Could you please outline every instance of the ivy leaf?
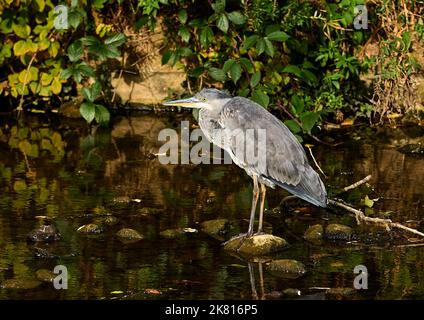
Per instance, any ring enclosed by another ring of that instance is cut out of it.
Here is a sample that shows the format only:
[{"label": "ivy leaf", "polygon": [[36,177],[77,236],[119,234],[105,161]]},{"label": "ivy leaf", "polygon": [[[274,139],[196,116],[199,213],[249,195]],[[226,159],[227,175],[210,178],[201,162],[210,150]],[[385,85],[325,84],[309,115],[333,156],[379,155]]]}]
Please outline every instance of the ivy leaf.
[{"label": "ivy leaf", "polygon": [[227,17],[225,13],[222,13],[219,17],[217,22],[217,26],[219,29],[225,33],[227,33],[229,26],[229,22]]},{"label": "ivy leaf", "polygon": [[185,9],[181,9],[178,13],[178,15],[179,21],[183,24],[185,24],[187,20],[188,14],[187,16],[187,11]]},{"label": "ivy leaf", "polygon": [[235,24],[238,25],[244,24],[246,20],[245,16],[238,11],[234,11],[228,14],[228,16],[229,20]]},{"label": "ivy leaf", "polygon": [[252,87],[256,87],[259,83],[261,79],[261,73],[262,72],[258,71],[254,73],[251,79],[250,83]]},{"label": "ivy leaf", "polygon": [[95,104],[91,102],[85,102],[81,104],[80,109],[80,113],[83,118],[89,123],[90,123],[94,120],[96,111]]},{"label": "ivy leaf", "polygon": [[227,77],[225,72],[221,69],[212,67],[212,68],[209,69],[209,75],[215,80],[220,81],[222,82],[227,80]]},{"label": "ivy leaf", "polygon": [[290,73],[295,75],[299,77],[301,77],[302,76],[301,71],[298,66],[292,65],[287,65],[289,66],[284,67],[282,71],[284,73]]},{"label": "ivy leaf", "polygon": [[311,129],[312,129],[319,118],[319,114],[314,112],[309,112],[311,111],[301,114],[300,117],[299,117],[302,123],[303,129],[309,133],[310,133]]},{"label": "ivy leaf", "polygon": [[288,40],[289,39],[289,35],[282,31],[276,31],[267,35],[267,38],[272,41],[276,41],[283,42]]},{"label": "ivy leaf", "polygon": [[274,47],[272,43],[268,38],[264,38],[265,50],[266,53],[271,57],[273,57],[274,53]]},{"label": "ivy leaf", "polygon": [[81,41],[74,41],[68,48],[68,57],[71,62],[74,62],[80,60],[83,54],[83,46]]},{"label": "ivy leaf", "polygon": [[81,72],[84,75],[88,77],[95,77],[95,73],[94,69],[87,64],[88,63],[83,62],[77,65],[77,70]]},{"label": "ivy leaf", "polygon": [[256,102],[262,106],[266,108],[269,104],[269,97],[265,93],[260,90],[254,90],[252,96],[252,100]]}]

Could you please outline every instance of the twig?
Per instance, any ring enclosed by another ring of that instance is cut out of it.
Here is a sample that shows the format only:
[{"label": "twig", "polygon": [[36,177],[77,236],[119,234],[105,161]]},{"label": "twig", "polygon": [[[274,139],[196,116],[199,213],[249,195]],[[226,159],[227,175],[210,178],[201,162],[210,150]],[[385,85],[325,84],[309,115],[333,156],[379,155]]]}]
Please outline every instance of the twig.
[{"label": "twig", "polygon": [[415,229],[407,227],[399,223],[393,222],[389,219],[385,219],[368,217],[360,210],[356,209],[336,200],[328,199],[328,203],[335,206],[342,208],[349,212],[354,214],[358,225],[362,222],[367,222],[379,224],[385,227],[387,231],[390,231],[390,228],[394,228],[401,229],[420,236],[424,238],[424,233],[420,232]]},{"label": "twig", "polygon": [[323,175],[326,179],[327,178],[326,174],[323,171],[317,162],[312,152],[312,150],[310,146],[306,145],[306,147],[307,147],[312,158],[315,164],[318,169]]},{"label": "twig", "polygon": [[354,189],[363,184],[369,181],[372,177],[372,175],[369,175],[359,181],[356,182],[344,188],[343,189],[344,192],[348,191],[352,189]]},{"label": "twig", "polygon": [[22,95],[21,96],[19,106],[17,107],[17,111],[20,112],[24,109],[22,107],[24,100],[25,88],[27,83],[28,75],[30,71],[30,69],[38,51],[38,49],[33,55],[28,65],[25,75],[23,83]]}]

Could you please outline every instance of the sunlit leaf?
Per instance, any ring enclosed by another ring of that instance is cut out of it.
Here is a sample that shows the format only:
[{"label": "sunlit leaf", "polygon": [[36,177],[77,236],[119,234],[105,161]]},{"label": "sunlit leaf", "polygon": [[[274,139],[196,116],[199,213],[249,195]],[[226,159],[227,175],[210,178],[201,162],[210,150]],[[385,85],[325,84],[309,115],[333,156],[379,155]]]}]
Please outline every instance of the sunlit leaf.
[{"label": "sunlit leaf", "polygon": [[80,109],[80,113],[83,118],[89,123],[90,123],[94,120],[96,111],[95,106],[92,102],[85,102],[81,104]]}]

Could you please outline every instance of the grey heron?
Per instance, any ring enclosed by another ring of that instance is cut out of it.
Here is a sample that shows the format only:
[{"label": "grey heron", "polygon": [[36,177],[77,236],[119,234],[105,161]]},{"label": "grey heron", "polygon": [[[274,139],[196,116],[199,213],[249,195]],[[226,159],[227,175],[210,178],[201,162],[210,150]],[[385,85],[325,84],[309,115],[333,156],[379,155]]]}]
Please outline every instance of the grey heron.
[{"label": "grey heron", "polygon": [[[258,199],[261,194],[258,230],[257,234],[261,234],[263,227],[263,218],[266,190],[267,186],[273,188],[278,186],[288,191],[294,195],[318,207],[327,207],[327,196],[325,187],[317,172],[310,166],[303,147],[287,127],[280,120],[254,101],[238,96],[234,97],[221,90],[213,89],[204,89],[191,98],[163,102],[164,106],[179,106],[199,109],[198,121],[201,129],[209,141],[217,145],[229,153],[235,164],[244,169],[253,180],[253,196],[247,238],[253,235],[255,217]],[[245,135],[245,139],[238,139],[234,132],[245,133],[249,130],[265,130],[266,137],[262,151],[265,161],[265,165],[258,165],[258,162],[247,161],[241,156],[237,149],[242,150],[253,150],[258,152],[260,147],[259,134]]]}]

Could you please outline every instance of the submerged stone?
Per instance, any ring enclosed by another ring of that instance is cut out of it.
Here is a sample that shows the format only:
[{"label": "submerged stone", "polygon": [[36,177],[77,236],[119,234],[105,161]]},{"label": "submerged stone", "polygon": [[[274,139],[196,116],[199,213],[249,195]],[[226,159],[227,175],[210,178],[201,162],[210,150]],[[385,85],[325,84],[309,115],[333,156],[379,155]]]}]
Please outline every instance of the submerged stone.
[{"label": "submerged stone", "polygon": [[36,242],[50,242],[60,240],[61,236],[58,230],[54,225],[50,224],[48,225],[41,225],[30,232],[28,233],[27,238],[29,241]]},{"label": "submerged stone", "polygon": [[41,269],[36,271],[36,277],[39,281],[44,282],[53,282],[53,281],[57,276],[58,275],[49,270],[45,269]]},{"label": "submerged stone", "polygon": [[161,232],[160,231],[160,236],[164,238],[170,239],[174,239],[180,237],[184,237],[191,234],[195,234],[198,233],[198,230],[190,228],[179,228],[177,229],[168,229]]},{"label": "submerged stone", "polygon": [[280,259],[278,260],[274,260],[267,264],[267,269],[273,274],[277,276],[290,279],[294,279],[298,278],[302,276],[306,273],[306,269],[303,263],[296,260],[290,259]]},{"label": "submerged stone", "polygon": [[340,240],[347,241],[351,240],[351,239],[353,235],[353,229],[350,227],[345,225],[339,224],[330,224],[326,227],[325,234],[326,238],[330,240]]},{"label": "submerged stone", "polygon": [[201,225],[202,231],[209,235],[214,237],[219,236],[223,236],[228,233],[230,225],[229,220],[225,219],[213,219],[215,220],[210,220],[202,222]]},{"label": "submerged stone", "polygon": [[346,299],[350,298],[355,295],[356,291],[355,289],[347,287],[347,288],[340,287],[338,288],[333,288],[329,289],[326,293],[326,295],[329,299],[333,299],[338,300]]},{"label": "submerged stone", "polygon": [[9,279],[4,281],[1,285],[2,288],[7,289],[20,289],[25,290],[34,289],[41,285],[41,282],[37,280],[33,279],[19,279],[13,278],[15,279]]},{"label": "submerged stone", "polygon": [[126,242],[135,242],[144,239],[144,237],[139,233],[135,230],[128,228],[123,228],[117,232],[117,235],[121,241]]},{"label": "submerged stone", "polygon": [[90,223],[92,224],[87,224],[82,226],[77,229],[77,232],[84,234],[98,234],[102,232],[103,232],[102,228],[96,224]]},{"label": "submerged stone", "polygon": [[314,242],[322,240],[324,234],[324,230],[322,225],[318,224],[311,226],[305,231],[304,235],[304,239],[308,241]]},{"label": "submerged stone", "polygon": [[229,251],[233,251],[247,256],[259,256],[274,253],[285,248],[288,244],[285,239],[275,236],[267,234],[261,235],[255,235],[249,238],[243,237],[234,238],[227,241],[224,245],[224,249]]}]

